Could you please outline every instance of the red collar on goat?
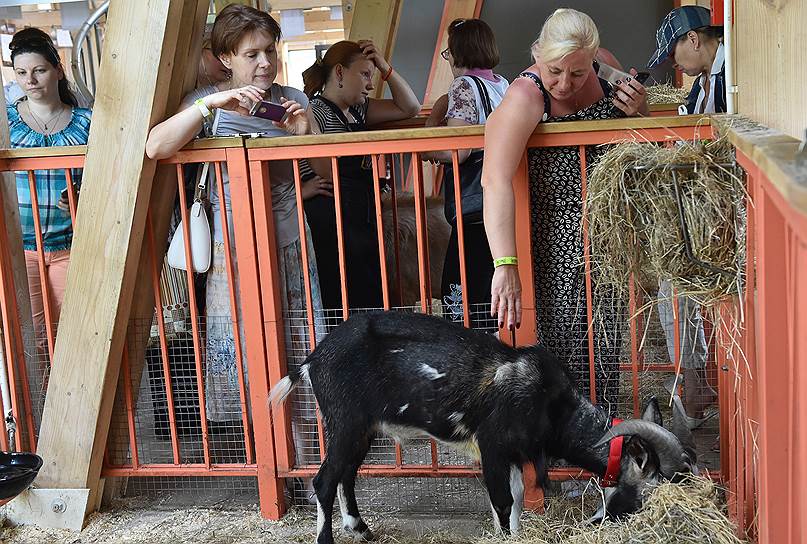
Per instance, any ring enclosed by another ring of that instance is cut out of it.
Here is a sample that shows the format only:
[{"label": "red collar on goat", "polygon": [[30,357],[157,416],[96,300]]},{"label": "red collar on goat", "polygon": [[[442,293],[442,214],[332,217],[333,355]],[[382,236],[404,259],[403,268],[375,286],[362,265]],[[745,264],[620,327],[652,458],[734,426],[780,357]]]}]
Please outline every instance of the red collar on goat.
[{"label": "red collar on goat", "polygon": [[[610,445],[608,461],[606,471],[599,484],[603,487],[611,487],[616,486],[619,476],[624,437],[620,436],[610,439]],[[616,426],[624,420],[617,418],[613,418],[612,423],[612,427]]]}]

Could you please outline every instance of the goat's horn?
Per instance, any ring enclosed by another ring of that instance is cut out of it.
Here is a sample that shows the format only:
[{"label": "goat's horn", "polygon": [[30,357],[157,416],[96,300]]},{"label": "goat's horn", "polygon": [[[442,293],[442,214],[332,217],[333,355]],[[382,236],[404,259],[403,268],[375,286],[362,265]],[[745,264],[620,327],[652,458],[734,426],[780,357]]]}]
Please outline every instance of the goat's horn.
[{"label": "goat's horn", "polygon": [[654,423],[642,420],[633,419],[622,422],[610,429],[601,439],[595,447],[599,447],[615,437],[635,435],[647,442],[654,450],[659,459],[661,472],[666,478],[671,479],[675,473],[684,472],[690,472],[690,466],[686,461],[686,453],[679,440],[673,433]]},{"label": "goat's horn", "polygon": [[672,411],[673,415],[670,427],[671,432],[677,437],[694,464],[696,460],[696,447],[693,436],[688,423],[688,418],[679,395],[673,395],[673,407]]}]

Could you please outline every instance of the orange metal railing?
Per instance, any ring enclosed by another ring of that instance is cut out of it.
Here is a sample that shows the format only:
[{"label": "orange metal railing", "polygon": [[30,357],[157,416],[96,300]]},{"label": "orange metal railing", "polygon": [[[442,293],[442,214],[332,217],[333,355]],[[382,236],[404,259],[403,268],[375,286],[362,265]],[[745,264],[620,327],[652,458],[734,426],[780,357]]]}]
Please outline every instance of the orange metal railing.
[{"label": "orange metal railing", "polygon": [[[747,153],[737,148],[737,160],[747,173],[749,191],[755,205],[748,210],[748,253],[746,275],[747,290],[744,298],[745,328],[723,331],[736,346],[721,363],[729,370],[728,386],[725,397],[728,426],[725,430],[728,456],[726,473],[730,494],[729,510],[739,526],[756,535],[760,543],[803,542],[807,537],[807,520],[804,515],[807,504],[807,375],[807,283],[807,216],[804,206],[798,208],[792,195],[804,190],[795,179],[805,171],[793,158],[786,162],[783,155],[772,160],[763,153]],[[774,183],[770,171],[779,160],[790,169]],[[789,147],[791,156],[796,143],[783,144],[780,138],[780,145]],[[787,192],[788,183],[796,188]]]},{"label": "orange metal railing", "polygon": [[[390,164],[392,200],[410,178],[414,201],[419,311],[432,313],[432,297],[440,291],[432,286],[429,261],[431,245],[427,208],[427,192],[420,153],[451,149],[458,217],[462,215],[456,151],[483,146],[482,128],[389,131],[369,134],[248,140],[224,147],[192,146],[162,163],[176,165],[186,245],[186,261],[191,263],[183,165],[211,161],[218,193],[224,195],[223,172],[228,174],[233,229],[223,228],[231,317],[236,356],[242,439],[238,461],[217,461],[206,416],[205,364],[206,360],[199,305],[191,287],[189,301],[196,400],[200,430],[197,440],[202,456],[187,456],[183,450],[190,438],[182,436],[177,419],[168,342],[162,311],[156,312],[164,394],[167,401],[170,454],[166,461],[152,461],[141,455],[144,440],[137,419],[139,381],[131,378],[143,364],[124,357],[120,411],[125,413],[128,456],[108,456],[103,476],[257,476],[262,515],[276,519],[285,512],[284,477],[310,477],[318,470],[316,462],[300,462],[292,429],[293,412],[287,405],[270,414],[267,393],[287,372],[288,349],[284,334],[292,319],[284,315],[269,173],[270,161],[293,161],[306,306],[302,325],[305,351],[313,349],[324,328],[313,305],[308,263],[313,257],[307,250],[299,161],[304,158],[329,157],[335,169],[337,157],[372,155],[373,193],[384,309],[397,307],[392,287],[401,284],[397,207],[392,206],[395,245],[385,246],[380,179],[387,176],[382,166]],[[611,123],[587,122],[544,125],[529,139],[528,148],[571,146],[579,148],[585,190],[585,148],[625,140],[656,142],[712,138],[712,126],[696,118],[688,120],[628,120]],[[394,446],[394,462],[365,464],[359,472],[367,476],[465,477],[478,474],[479,467],[470,462],[441,463],[437,445],[432,443],[429,458],[421,464],[404,463],[401,446]],[[642,316],[630,321],[630,361],[621,362],[620,369],[630,374],[631,404],[625,415],[640,415],[639,385],[643,371],[674,371],[672,363],[655,364],[644,360],[640,342]],[[7,355],[11,371],[24,372],[21,348],[17,347],[13,287],[6,253],[3,249],[1,302]],[[532,259],[522,257],[518,268],[523,282],[523,326],[503,341],[522,346],[538,341]],[[529,179],[526,152],[514,180],[518,255],[531,256]],[[145,237],[156,308],[163,308],[158,281],[165,251],[163,242],[155,240],[150,217]],[[81,167],[83,156],[54,159],[8,159],[0,165],[1,170]],[[340,321],[356,309],[348,308],[344,232],[337,227],[343,307],[337,309]],[[596,384],[593,377],[594,343],[589,337],[590,394],[596,399]],[[577,468],[552,469],[554,480],[582,476]],[[333,181],[338,226],[342,223],[338,172]],[[721,387],[721,409],[737,399],[729,388]],[[629,303],[630,316],[643,304],[634,288]],[[14,417],[31,419],[29,405],[17,404]],[[528,506],[540,507],[542,496],[538,491],[527,497]],[[34,449],[35,425],[30,420],[31,444],[16,443],[18,448]],[[316,422],[318,453],[324,453],[322,426]],[[464,254],[465,243],[462,221],[458,224],[459,253]],[[463,323],[470,326],[472,310],[463,300]],[[464,259],[459,259],[462,284],[468,279]],[[396,270],[387,270],[389,253],[395,253]],[[220,209],[222,225],[228,225],[223,204]],[[589,286],[586,299],[590,309],[593,295]],[[187,272],[187,284],[193,286],[193,273]],[[589,310],[586,324],[592,331],[592,316]],[[11,383],[28,383],[15,375]],[[31,398],[26,390],[18,398]],[[721,354],[721,362],[733,354]]]}]

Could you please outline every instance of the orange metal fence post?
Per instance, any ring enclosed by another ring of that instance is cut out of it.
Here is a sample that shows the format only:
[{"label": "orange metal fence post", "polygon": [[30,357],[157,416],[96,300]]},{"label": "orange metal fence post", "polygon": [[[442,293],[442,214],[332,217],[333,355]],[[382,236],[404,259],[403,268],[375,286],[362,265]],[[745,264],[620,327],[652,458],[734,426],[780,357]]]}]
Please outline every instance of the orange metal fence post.
[{"label": "orange metal fence post", "polygon": [[764,543],[792,542],[789,532],[790,520],[787,507],[783,509],[779,500],[790,495],[791,477],[783,469],[788,464],[788,454],[783,441],[787,441],[791,428],[791,416],[789,412],[788,383],[791,379],[789,365],[783,365],[782,361],[787,361],[788,329],[787,317],[781,306],[787,296],[786,283],[784,278],[786,225],[783,217],[771,199],[771,195],[761,186],[759,176],[755,176],[755,186],[757,218],[758,292],[759,315],[758,336],[766,340],[759,345],[758,375],[760,422],[760,488],[760,541]]},{"label": "orange metal fence post", "polygon": [[591,277],[591,266],[590,243],[587,213],[587,171],[586,146],[580,145],[579,152],[582,194],[582,238],[584,257],[585,282],[587,328],[588,346],[590,398],[593,404],[597,404],[594,340],[593,305],[593,295]]},{"label": "orange metal fence post", "polygon": [[[280,427],[285,430],[283,417],[273,427],[268,395],[271,385],[279,380],[281,376],[273,376],[271,383],[267,370],[279,367],[279,363],[267,365],[267,357],[285,365],[282,334],[282,319],[278,325],[280,310],[277,290],[279,285],[274,239],[274,224],[271,205],[271,195],[265,195],[264,190],[269,191],[267,165],[253,162],[248,170],[246,152],[242,149],[227,149],[227,166],[233,215],[234,231],[246,349],[246,357],[250,383],[249,392],[252,413],[261,515],[270,519],[278,519],[285,513],[284,482],[277,475],[276,447],[273,431]],[[270,269],[259,271],[258,236],[256,229],[261,230],[270,255]],[[282,441],[279,445],[282,451],[287,451],[285,433],[278,433]],[[268,306],[262,305],[264,291],[269,291]],[[288,452],[283,460],[288,464]],[[279,409],[275,416],[283,413]]]},{"label": "orange metal fence post", "polygon": [[[527,155],[525,151],[515,173],[513,185],[515,208],[516,252],[519,259],[518,270],[522,288],[521,300],[522,306],[522,319],[519,327],[515,332],[515,343],[519,346],[532,345],[538,342],[537,331],[531,236],[531,224],[529,178]],[[538,482],[533,464],[527,463],[522,467],[525,492],[524,497],[524,507],[529,510],[542,512],[544,508],[544,493]],[[455,176],[455,187],[460,186]]]}]

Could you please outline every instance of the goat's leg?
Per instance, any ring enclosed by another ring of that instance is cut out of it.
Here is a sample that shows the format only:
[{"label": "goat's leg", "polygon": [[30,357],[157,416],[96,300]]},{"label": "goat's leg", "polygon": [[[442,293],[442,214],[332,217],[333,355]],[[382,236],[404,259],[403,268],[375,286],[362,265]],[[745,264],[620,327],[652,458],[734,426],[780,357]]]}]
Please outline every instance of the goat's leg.
[{"label": "goat's leg", "polygon": [[352,461],[343,474],[338,490],[338,496],[343,527],[346,532],[351,535],[367,541],[374,540],[375,536],[361,517],[356,500],[355,491],[355,482],[358,469],[363,461],[370,446],[371,437],[369,435],[356,445]]},{"label": "goat's leg", "polygon": [[510,488],[510,493],[513,500],[509,520],[509,525],[510,531],[513,536],[517,536],[520,532],[520,520],[523,509],[524,489],[523,477],[521,467],[514,463],[510,468],[510,478],[509,482]]},{"label": "goat's leg", "polygon": [[509,535],[511,528],[510,519],[513,502],[510,483],[511,477],[511,468],[506,459],[501,456],[502,451],[496,451],[495,447],[485,448],[480,443],[482,470],[491,505],[493,516],[494,529],[497,534]]},{"label": "goat's leg", "polygon": [[[333,514],[333,506],[339,486],[348,471],[352,470],[354,475],[369,447],[368,428],[360,424],[357,418],[344,417],[344,421],[350,421],[353,428],[343,428],[338,432],[329,432],[326,447],[326,456],[318,472],[313,481],[314,488],[317,499],[317,537],[316,544],[333,544],[332,520]],[[339,427],[326,421],[326,430]],[[358,449],[361,449],[361,457],[358,457]],[[357,444],[367,446],[357,448]]]},{"label": "goat's leg", "polygon": [[317,512],[317,531],[316,544],[333,544],[332,520],[333,512],[333,506],[340,478],[344,467],[343,462],[338,455],[334,455],[329,443],[327,450],[327,455],[313,481],[316,498]]}]

